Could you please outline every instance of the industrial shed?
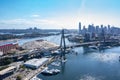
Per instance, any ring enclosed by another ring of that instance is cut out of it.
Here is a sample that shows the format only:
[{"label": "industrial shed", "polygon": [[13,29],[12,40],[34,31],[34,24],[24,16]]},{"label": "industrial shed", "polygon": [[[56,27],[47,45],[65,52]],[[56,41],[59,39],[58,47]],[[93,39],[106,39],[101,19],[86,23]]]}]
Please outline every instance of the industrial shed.
[{"label": "industrial shed", "polygon": [[25,66],[32,69],[36,69],[45,64],[49,61],[49,58],[44,58],[38,59],[34,58],[34,59],[29,60],[24,63],[24,67]]}]

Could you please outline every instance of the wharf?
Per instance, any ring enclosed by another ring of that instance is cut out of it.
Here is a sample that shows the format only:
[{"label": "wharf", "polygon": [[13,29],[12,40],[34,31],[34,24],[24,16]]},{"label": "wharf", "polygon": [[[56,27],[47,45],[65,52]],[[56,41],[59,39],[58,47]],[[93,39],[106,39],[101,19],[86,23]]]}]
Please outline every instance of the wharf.
[{"label": "wharf", "polygon": [[53,61],[54,61],[54,60],[53,56],[52,58],[50,58],[48,62],[45,64],[44,64],[39,68],[31,72],[26,76],[24,76],[26,77],[22,79],[25,80],[29,80],[40,73],[45,67]]}]

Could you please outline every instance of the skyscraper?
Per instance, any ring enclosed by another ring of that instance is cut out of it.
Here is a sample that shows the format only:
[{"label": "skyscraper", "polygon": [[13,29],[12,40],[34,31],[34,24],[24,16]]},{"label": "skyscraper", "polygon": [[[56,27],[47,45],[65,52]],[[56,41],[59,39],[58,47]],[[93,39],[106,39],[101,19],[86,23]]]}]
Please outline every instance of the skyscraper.
[{"label": "skyscraper", "polygon": [[79,34],[81,34],[81,22],[79,22]]},{"label": "skyscraper", "polygon": [[109,24],[108,26],[108,31],[109,35],[111,33],[111,29]]}]

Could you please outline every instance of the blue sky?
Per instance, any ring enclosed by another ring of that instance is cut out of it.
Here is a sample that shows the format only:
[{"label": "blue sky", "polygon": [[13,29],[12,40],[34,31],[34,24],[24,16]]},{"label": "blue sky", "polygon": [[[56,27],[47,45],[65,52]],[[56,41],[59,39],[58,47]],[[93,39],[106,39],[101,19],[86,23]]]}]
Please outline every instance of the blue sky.
[{"label": "blue sky", "polygon": [[87,26],[89,24],[99,25],[103,24],[107,26],[109,24],[113,26],[120,27],[120,4],[120,0],[0,0],[0,29],[6,28],[7,29],[27,28],[32,27],[37,27],[43,29],[48,28],[46,29],[55,28],[78,28],[78,22],[80,21],[82,24]]}]

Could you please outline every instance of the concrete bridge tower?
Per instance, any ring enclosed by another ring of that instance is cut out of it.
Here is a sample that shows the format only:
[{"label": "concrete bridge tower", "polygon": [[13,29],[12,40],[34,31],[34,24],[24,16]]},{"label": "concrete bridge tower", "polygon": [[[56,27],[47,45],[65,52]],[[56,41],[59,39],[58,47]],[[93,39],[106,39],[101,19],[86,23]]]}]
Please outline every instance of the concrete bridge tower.
[{"label": "concrete bridge tower", "polygon": [[61,34],[62,34],[61,37],[60,45],[61,53],[61,57],[64,61],[66,58],[65,58],[66,46],[64,33],[64,29],[62,29]]}]

